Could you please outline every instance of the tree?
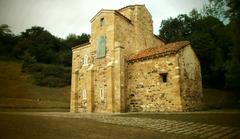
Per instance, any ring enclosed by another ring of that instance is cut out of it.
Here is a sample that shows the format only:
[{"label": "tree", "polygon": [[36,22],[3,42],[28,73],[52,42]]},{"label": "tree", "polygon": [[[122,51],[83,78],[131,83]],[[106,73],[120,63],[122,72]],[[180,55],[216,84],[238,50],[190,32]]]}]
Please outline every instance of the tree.
[{"label": "tree", "polygon": [[226,22],[228,20],[225,15],[227,7],[226,1],[224,0],[211,0],[207,1],[210,3],[204,5],[202,11],[202,15],[206,17],[209,16],[215,17],[216,18],[223,22]]},{"label": "tree", "polygon": [[31,28],[26,30],[26,31],[21,33],[20,38],[20,40],[16,48],[18,50],[17,48],[22,48],[24,49],[19,49],[23,51],[22,53],[23,55],[26,50],[30,55],[34,56],[37,61],[37,62],[51,64],[58,64],[60,63],[57,55],[58,55],[59,52],[61,47],[63,47],[64,44],[62,43],[60,39],[54,36],[42,27],[35,26]]},{"label": "tree", "polygon": [[167,20],[163,20],[161,24],[160,36],[166,39],[167,42],[169,42],[183,40],[185,35],[187,35],[189,32],[189,24],[186,24],[185,20],[186,21],[188,17],[187,15],[180,15],[176,18],[170,18]]},{"label": "tree", "polygon": [[226,66],[227,70],[226,77],[226,84],[228,88],[230,88],[238,90],[240,89],[240,48],[240,8],[240,1],[238,0],[227,0],[227,4],[229,8],[226,13],[226,14],[230,19],[229,27],[231,38],[233,44],[231,46],[229,56],[230,54],[230,58],[227,62]]},{"label": "tree", "polygon": [[84,33],[79,36],[75,34],[69,34],[66,39],[65,42],[66,46],[70,47],[70,48],[75,46],[78,45],[89,42],[90,36],[90,35]]},{"label": "tree", "polygon": [[78,45],[89,42],[90,36],[89,34],[84,33],[80,35],[81,36],[74,34],[69,34],[65,40],[64,41],[64,46],[61,50],[61,51],[58,56],[60,61],[66,66],[71,66],[72,62],[71,58],[72,56],[71,48]]},{"label": "tree", "polygon": [[70,84],[71,75],[71,71],[72,53],[71,48],[77,45],[83,44],[84,43],[89,42],[90,35],[84,33],[80,35],[71,34],[65,39],[61,39],[56,37],[42,27],[34,26],[28,29],[21,33],[21,35],[15,36],[10,30],[8,25],[0,25],[0,55],[6,57],[13,57],[18,59],[23,60],[22,71],[30,73],[34,79],[36,84],[41,86],[60,87],[65,86]]},{"label": "tree", "polygon": [[17,36],[16,38],[10,29],[11,28],[7,25],[5,24],[1,24],[3,25],[0,25],[0,54],[1,56],[10,57],[12,56],[12,51],[13,47],[17,41]]},{"label": "tree", "polygon": [[205,87],[207,86],[219,88],[224,87],[225,83],[225,76],[226,70],[224,66],[226,61],[229,50],[229,44],[232,44],[229,40],[229,36],[226,34],[227,30],[226,26],[218,19],[212,16],[204,16],[202,15],[194,9],[187,15],[180,15],[175,18],[171,18],[162,22],[160,30],[160,36],[165,38],[169,42],[184,40],[191,40],[192,46],[196,53],[201,63],[202,67],[202,73],[203,83]]},{"label": "tree", "polygon": [[12,34],[12,31],[10,30],[8,25],[7,24],[3,24],[1,25],[0,26],[0,35],[3,36]]}]

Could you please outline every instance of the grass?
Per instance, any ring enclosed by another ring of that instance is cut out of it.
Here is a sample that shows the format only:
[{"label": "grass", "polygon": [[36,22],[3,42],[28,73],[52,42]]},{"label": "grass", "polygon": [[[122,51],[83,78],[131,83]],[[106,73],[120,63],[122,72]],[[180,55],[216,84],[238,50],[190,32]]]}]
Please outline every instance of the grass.
[{"label": "grass", "polygon": [[[21,67],[22,65],[20,61],[12,61],[0,60],[0,107],[5,108],[58,108],[69,108],[70,98],[70,86],[59,88],[55,88],[41,87],[33,85],[31,76],[27,74],[21,73]],[[219,109],[240,108],[240,92],[231,92],[223,90],[211,89],[204,89],[203,94],[204,92],[204,102],[208,109]]]},{"label": "grass", "polygon": [[31,76],[27,74],[21,72],[21,66],[22,66],[21,62],[17,61],[0,61],[0,107],[6,107],[13,108],[11,107],[22,108],[49,108],[54,107],[69,108],[70,98],[70,86],[65,87],[61,88],[55,88],[41,87],[34,85],[33,85]]},{"label": "grass", "polygon": [[204,100],[204,104],[206,105],[208,109],[240,109],[240,92],[234,92],[225,90],[211,89],[203,89]]}]

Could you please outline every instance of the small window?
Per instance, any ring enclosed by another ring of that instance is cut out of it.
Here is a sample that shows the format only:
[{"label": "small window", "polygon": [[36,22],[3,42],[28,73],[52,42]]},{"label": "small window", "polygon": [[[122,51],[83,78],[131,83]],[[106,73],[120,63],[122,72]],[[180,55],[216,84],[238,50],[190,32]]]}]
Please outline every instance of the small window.
[{"label": "small window", "polygon": [[101,18],[100,21],[100,25],[101,27],[104,26],[105,22],[104,18]]},{"label": "small window", "polygon": [[100,97],[102,101],[104,98],[104,89],[102,88],[100,88]]},{"label": "small window", "polygon": [[88,55],[85,55],[83,61],[83,65],[85,65],[83,66],[88,65]]},{"label": "small window", "polygon": [[87,92],[85,88],[82,93],[82,95],[83,99],[87,99]]},{"label": "small window", "polygon": [[160,76],[161,80],[160,78],[161,82],[166,83],[167,81],[167,77],[168,73],[161,73]]}]

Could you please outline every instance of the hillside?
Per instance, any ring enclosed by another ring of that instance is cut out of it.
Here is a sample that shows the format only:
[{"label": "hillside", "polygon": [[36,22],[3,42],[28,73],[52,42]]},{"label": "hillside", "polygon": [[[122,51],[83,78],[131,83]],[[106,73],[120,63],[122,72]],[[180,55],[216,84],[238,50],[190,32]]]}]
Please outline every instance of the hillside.
[{"label": "hillside", "polygon": [[[33,85],[31,76],[27,74],[21,72],[21,68],[22,64],[18,61],[0,61],[0,109],[3,108],[42,108],[46,109],[51,108],[60,108],[69,109],[70,97],[70,86],[65,87],[61,88],[55,88],[41,87]],[[240,93],[214,89],[204,89],[204,102],[208,109],[219,109],[240,108]]]},{"label": "hillside", "polygon": [[9,108],[64,108],[69,108],[70,96],[70,86],[65,87],[61,88],[54,88],[40,87],[32,84],[32,80],[30,75],[21,72],[21,66],[22,66],[21,62],[17,61],[0,61],[0,107]]}]

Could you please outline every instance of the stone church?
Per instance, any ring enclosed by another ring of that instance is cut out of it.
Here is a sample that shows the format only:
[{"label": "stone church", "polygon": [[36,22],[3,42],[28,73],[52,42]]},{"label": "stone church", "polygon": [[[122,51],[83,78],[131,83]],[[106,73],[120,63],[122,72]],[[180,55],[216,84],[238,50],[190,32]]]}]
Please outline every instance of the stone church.
[{"label": "stone church", "polygon": [[91,37],[89,43],[84,44],[77,46],[72,49],[72,75],[70,112],[148,112],[171,111],[191,111],[201,109],[203,105],[201,70],[199,61],[191,46],[190,42],[186,41],[167,43],[161,38],[153,34],[152,16],[144,5],[130,5],[117,10],[101,9],[91,20]]}]

